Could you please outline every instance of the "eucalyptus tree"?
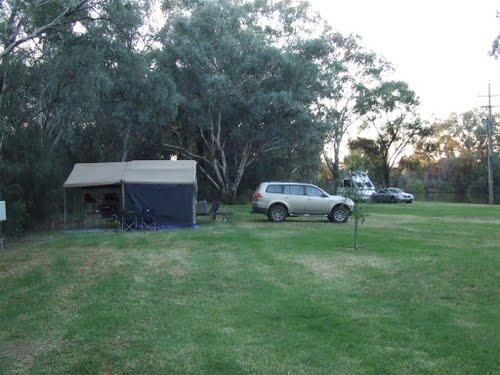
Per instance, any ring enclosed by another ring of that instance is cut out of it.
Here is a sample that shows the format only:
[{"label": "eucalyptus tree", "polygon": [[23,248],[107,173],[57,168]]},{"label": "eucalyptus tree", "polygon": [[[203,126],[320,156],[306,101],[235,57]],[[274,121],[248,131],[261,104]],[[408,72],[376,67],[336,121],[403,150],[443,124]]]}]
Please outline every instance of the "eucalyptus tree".
[{"label": "eucalyptus tree", "polygon": [[[491,52],[490,52],[492,56],[493,56],[496,58],[500,57],[500,34],[498,34],[496,38],[493,40]],[[497,13],[497,18],[500,22],[500,11],[498,12]]]},{"label": "eucalyptus tree", "polygon": [[[1,104],[0,142],[3,146],[0,155],[0,190],[17,193],[13,199],[21,199],[28,211],[35,215],[49,202],[58,203],[58,197],[51,197],[57,192],[68,168],[76,161],[120,160],[135,150],[145,151],[143,145],[148,143],[147,137],[156,138],[155,123],[166,123],[165,117],[174,112],[170,103],[174,87],[165,75],[159,76],[150,69],[150,59],[140,33],[148,7],[148,2],[140,0],[129,1],[105,0],[85,2],[72,17],[61,19],[43,32],[10,50],[2,59],[3,94]],[[23,24],[19,35],[27,35],[34,26],[56,17],[73,2],[55,2],[36,2],[32,10],[26,6],[16,13]],[[17,5],[29,2],[10,2]],[[3,7],[4,12],[12,8]],[[20,188],[11,189],[15,185]]]},{"label": "eucalyptus tree", "polygon": [[[9,73],[18,69],[26,56],[35,53],[40,54],[39,47],[43,40],[53,33],[70,25],[82,18],[89,17],[89,12],[100,4],[98,0],[43,1],[39,0],[30,1],[26,0],[8,0],[1,2],[0,7],[0,128],[0,159],[5,139],[9,131],[9,120],[5,116],[4,96],[8,90],[22,90],[15,84],[19,82],[18,77],[12,77]],[[23,53],[13,56],[19,49],[23,49]]]},{"label": "eucalyptus tree", "polygon": [[426,126],[420,119],[417,114],[418,99],[414,91],[410,90],[405,82],[398,81],[389,81],[383,83],[374,89],[369,89],[362,92],[362,96],[357,105],[357,110],[366,116],[364,127],[375,133],[374,138],[368,138],[360,137],[350,142],[350,147],[363,152],[364,156],[372,159],[377,166],[380,177],[386,187],[390,184],[390,173],[405,151],[419,139],[428,135],[432,132],[431,128]]},{"label": "eucalyptus tree", "polygon": [[143,33],[144,24],[148,10],[147,4],[141,1],[129,2],[125,6],[117,1],[109,5],[107,9],[112,18],[113,22],[94,22],[86,25],[89,41],[95,44],[93,50],[97,57],[94,66],[94,71],[89,73],[88,77],[96,87],[93,91],[98,94],[97,102],[93,112],[93,117],[87,129],[94,134],[93,146],[103,159],[121,161],[129,159],[136,151],[140,151],[148,141],[148,137],[155,137],[152,133],[163,124],[172,119],[171,115],[175,113],[175,101],[172,96],[175,90],[168,75],[158,75],[151,67],[151,55],[150,46]]},{"label": "eucalyptus tree", "polygon": [[[420,167],[425,176],[426,188],[431,188],[442,190],[444,184],[459,197],[465,197],[468,193],[470,198],[487,197],[488,193],[487,172],[487,148],[486,129],[481,120],[486,114],[478,111],[470,111],[460,114],[450,114],[446,119],[432,124],[433,134],[422,142],[416,143],[415,152],[408,159],[407,163]],[[493,153],[497,155],[500,150],[500,134],[492,139]],[[493,177],[496,184],[499,180],[499,173]]]},{"label": "eucalyptus tree", "polygon": [[318,101],[317,113],[328,129],[324,140],[325,146],[323,156],[334,180],[338,181],[340,166],[340,150],[346,134],[353,127],[361,125],[367,111],[360,111],[361,106],[359,102],[365,98],[362,94],[368,89],[372,89],[381,83],[383,73],[390,70],[389,64],[361,46],[358,37],[354,35],[344,36],[327,28],[322,36],[328,47],[328,52],[321,61],[321,78],[324,86]]},{"label": "eucalyptus tree", "polygon": [[303,139],[317,131],[315,119],[310,109],[318,94],[318,68],[315,61],[324,49],[322,43],[310,40],[304,40],[292,31],[291,24],[305,20],[292,17],[272,17],[278,15],[301,15],[301,7],[287,7],[280,3],[278,8],[271,7],[265,2],[244,2],[219,0],[198,4],[188,15],[178,16],[172,19],[162,33],[163,52],[156,62],[160,71],[170,71],[177,87],[179,98],[178,116],[171,126],[164,147],[184,158],[191,158],[199,161],[199,169],[226,201],[233,201],[236,197],[239,185],[248,167],[274,150],[291,149]]},{"label": "eucalyptus tree", "polygon": [[0,42],[2,46],[2,51],[0,51],[0,60],[2,60],[16,49],[29,42],[43,38],[48,34],[60,27],[66,25],[71,24],[80,19],[92,17],[92,13],[95,12],[103,0],[54,0],[50,1],[40,0],[7,0],[2,2],[0,9],[0,26],[1,32]]}]

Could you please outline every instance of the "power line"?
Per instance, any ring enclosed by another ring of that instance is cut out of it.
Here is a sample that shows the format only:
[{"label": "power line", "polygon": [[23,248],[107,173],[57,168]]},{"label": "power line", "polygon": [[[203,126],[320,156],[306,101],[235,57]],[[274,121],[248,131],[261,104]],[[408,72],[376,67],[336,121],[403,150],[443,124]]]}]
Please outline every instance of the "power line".
[{"label": "power line", "polygon": [[488,96],[479,96],[488,98],[488,106],[481,106],[488,109],[488,117],[483,123],[487,129],[488,156],[488,201],[490,205],[494,204],[494,197],[493,174],[493,151],[492,140],[493,126],[492,107],[496,107],[491,105],[491,98],[500,96],[500,95],[491,95],[491,84],[489,81],[488,86]]}]

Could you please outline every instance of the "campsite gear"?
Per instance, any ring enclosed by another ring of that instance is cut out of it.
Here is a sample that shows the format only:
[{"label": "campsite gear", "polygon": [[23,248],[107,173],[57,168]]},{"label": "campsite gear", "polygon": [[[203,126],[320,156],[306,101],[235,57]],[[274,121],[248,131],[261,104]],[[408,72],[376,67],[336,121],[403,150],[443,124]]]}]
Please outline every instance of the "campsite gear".
[{"label": "campsite gear", "polygon": [[209,212],[208,208],[208,204],[206,200],[200,200],[202,201],[198,201],[196,207],[196,215],[203,216],[208,215]]},{"label": "campsite gear", "polygon": [[[77,163],[64,184],[65,198],[65,224],[67,215],[66,196],[67,189],[82,189],[95,191],[105,195],[104,204],[109,205],[116,204],[121,212],[133,211],[137,213],[142,213],[154,207],[154,228],[177,226],[192,226],[196,224],[196,192],[197,188],[196,175],[196,162],[192,160],[137,160],[128,162],[90,163]],[[94,199],[97,194],[93,194]]]},{"label": "campsite gear", "polygon": [[122,231],[132,231],[136,229],[137,227],[137,214],[133,211],[125,211],[127,212],[123,213],[122,219],[121,224],[122,222]]},{"label": "campsite gear", "polygon": [[156,220],[152,210],[148,208],[146,208],[143,212],[141,216],[141,226],[143,230],[147,230],[154,231],[156,230]]}]

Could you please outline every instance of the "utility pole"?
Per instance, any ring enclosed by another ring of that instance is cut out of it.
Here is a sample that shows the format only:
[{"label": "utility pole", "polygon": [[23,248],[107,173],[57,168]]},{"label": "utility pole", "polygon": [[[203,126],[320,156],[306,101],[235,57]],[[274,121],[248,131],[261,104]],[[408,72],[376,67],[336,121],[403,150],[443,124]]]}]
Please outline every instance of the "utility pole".
[{"label": "utility pole", "polygon": [[497,95],[491,95],[491,84],[489,81],[488,86],[488,106],[481,106],[488,109],[488,115],[487,119],[482,123],[486,126],[487,134],[488,160],[487,158],[488,170],[488,203],[492,206],[494,203],[494,185],[493,180],[494,176],[493,171],[493,147],[492,143],[493,125],[492,107],[491,100],[492,96],[499,96]]}]

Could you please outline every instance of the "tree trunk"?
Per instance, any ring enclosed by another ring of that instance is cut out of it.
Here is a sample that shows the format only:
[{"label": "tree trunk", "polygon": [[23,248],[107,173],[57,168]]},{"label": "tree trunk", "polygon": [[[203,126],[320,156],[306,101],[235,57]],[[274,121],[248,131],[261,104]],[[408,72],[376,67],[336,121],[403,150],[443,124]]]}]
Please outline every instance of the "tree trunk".
[{"label": "tree trunk", "polygon": [[382,175],[384,186],[385,187],[389,187],[390,185],[390,168],[388,165],[384,164],[382,167]]},{"label": "tree trunk", "polygon": [[334,155],[333,160],[327,156],[325,152],[323,152],[323,155],[325,159],[328,168],[332,176],[333,181],[335,190],[337,188],[339,184],[340,172],[340,155],[339,157],[340,149],[340,142],[337,138],[336,140],[335,138],[333,146]]},{"label": "tree trunk", "polygon": [[127,160],[128,152],[129,141],[130,131],[130,126],[127,126],[125,136],[123,142],[122,154],[121,158],[121,162],[125,162]]},{"label": "tree trunk", "polygon": [[335,186],[335,190],[339,185],[340,172],[340,168],[339,151],[340,145],[338,145],[334,147],[334,157],[333,170],[332,172]]},{"label": "tree trunk", "polygon": [[328,169],[330,172],[332,176],[333,183],[336,189],[338,187],[340,175],[339,161],[339,157],[338,155],[334,155],[334,159],[332,160],[331,158],[327,157],[325,153],[323,154],[326,162]]},{"label": "tree trunk", "polygon": [[237,195],[237,187],[232,184],[227,184],[230,186],[225,187],[221,193],[221,198],[224,203],[228,203],[230,204],[235,202]]}]

